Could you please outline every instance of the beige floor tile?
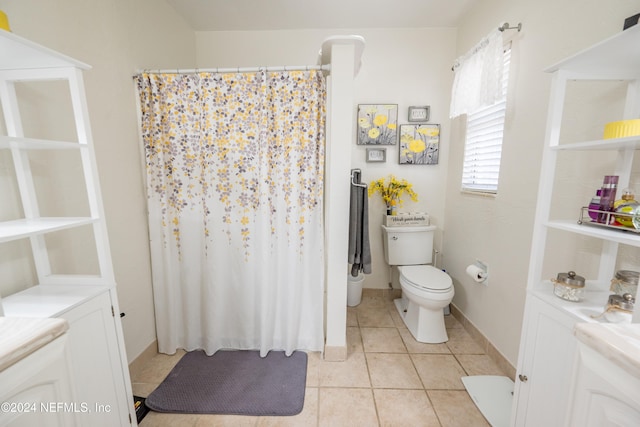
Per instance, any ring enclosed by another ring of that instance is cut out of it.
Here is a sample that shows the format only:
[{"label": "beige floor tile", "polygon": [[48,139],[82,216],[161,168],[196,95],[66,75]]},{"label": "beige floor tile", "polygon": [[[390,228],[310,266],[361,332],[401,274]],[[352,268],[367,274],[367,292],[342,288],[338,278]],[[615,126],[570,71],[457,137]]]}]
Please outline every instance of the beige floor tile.
[{"label": "beige floor tile", "polygon": [[346,330],[347,348],[348,354],[356,352],[362,352],[363,350],[362,340],[359,328],[355,327],[347,327]]},{"label": "beige floor tile", "polygon": [[349,355],[346,361],[337,362],[323,361],[319,364],[319,383],[320,387],[362,387],[367,388],[371,386],[364,353],[354,353]]},{"label": "beige floor tile", "polygon": [[421,381],[408,354],[370,353],[366,355],[367,363],[371,379],[372,388],[407,389],[421,389],[422,385]]},{"label": "beige floor tile", "polygon": [[278,417],[259,417],[257,424],[258,427],[307,427],[317,426],[318,422],[318,397],[319,393],[317,388],[307,388],[306,390],[303,411],[299,414],[294,416]]},{"label": "beige floor tile", "polygon": [[376,410],[372,390],[359,388],[319,388],[319,426],[336,427],[352,427],[356,426],[369,427],[378,425]]},{"label": "beige floor tile", "polygon": [[382,389],[374,389],[374,397],[376,404],[381,427],[440,427],[440,424],[425,391],[423,390],[404,390]]},{"label": "beige floor tile", "polygon": [[505,375],[495,362],[487,355],[472,355],[462,354],[456,356],[456,357],[468,375]]},{"label": "beige floor tile", "polygon": [[396,327],[390,315],[386,309],[382,309],[378,307],[368,307],[366,308],[361,308],[357,309],[358,323],[360,327]]},{"label": "beige floor tile", "polygon": [[150,411],[145,417],[139,425],[142,427],[191,427],[195,426],[200,416],[199,414],[169,414]]},{"label": "beige floor tile", "polygon": [[431,401],[441,423],[442,427],[485,427],[489,425],[484,418],[471,399],[466,391],[432,390],[428,390],[427,393]]},{"label": "beige floor tile", "polygon": [[158,354],[152,358],[148,365],[141,370],[132,380],[133,382],[146,383],[159,384],[163,381],[173,368],[186,353],[184,350],[178,350],[175,355]]},{"label": "beige floor tile", "polygon": [[143,383],[131,383],[132,385],[132,391],[135,396],[143,397],[145,398],[155,390],[159,384]]},{"label": "beige floor tile", "polygon": [[361,328],[361,333],[363,341],[364,351],[369,352],[405,353],[408,352],[401,338],[397,328]]},{"label": "beige floor tile", "polygon": [[406,329],[406,326],[395,306],[391,307],[388,311],[393,321],[395,326],[400,329]]},{"label": "beige floor tile", "polygon": [[374,295],[370,295],[369,293],[364,293],[360,305],[358,305],[358,310],[363,309],[376,308],[380,309],[385,308],[387,304],[388,298],[384,296],[379,292]]},{"label": "beige floor tile", "polygon": [[358,326],[357,317],[357,313],[356,308],[352,307],[347,307],[347,315],[346,326],[349,327],[356,327]]},{"label": "beige floor tile", "polygon": [[317,352],[308,352],[307,355],[307,372],[306,387],[318,387],[320,383],[319,382],[319,372],[320,366],[322,362],[322,357],[321,353]]},{"label": "beige floor tile", "polygon": [[484,354],[485,352],[471,336],[468,332],[462,328],[454,328],[446,330],[450,339],[446,344],[453,354]]},{"label": "beige floor tile", "polygon": [[467,375],[453,355],[427,354],[412,354],[411,357],[424,386],[426,390],[437,389],[451,389],[464,390],[464,386],[460,378]]},{"label": "beige floor tile", "polygon": [[463,326],[454,316],[450,314],[451,315],[446,315],[444,316],[445,322],[445,326],[447,329],[458,328],[463,328]]},{"label": "beige floor tile", "polygon": [[201,415],[197,420],[193,427],[251,427],[256,426],[259,417],[232,415]]},{"label": "beige floor tile", "polygon": [[416,341],[412,334],[408,329],[404,328],[405,329],[399,329],[399,332],[407,349],[409,353],[424,353],[447,354],[451,354],[450,350],[445,343],[437,344],[433,344],[423,343]]}]

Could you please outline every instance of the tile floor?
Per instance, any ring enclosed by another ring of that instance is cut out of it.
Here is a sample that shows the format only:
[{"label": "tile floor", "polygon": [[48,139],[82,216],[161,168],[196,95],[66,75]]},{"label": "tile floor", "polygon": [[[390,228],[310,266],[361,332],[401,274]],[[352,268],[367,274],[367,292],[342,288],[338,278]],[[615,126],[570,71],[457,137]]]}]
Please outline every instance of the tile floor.
[{"label": "tile floor", "polygon": [[[459,377],[467,375],[505,375],[451,314],[445,318],[450,341],[443,344],[425,344],[417,342],[406,328],[389,297],[365,294],[359,307],[348,308],[347,319],[348,360],[341,362],[324,361],[318,353],[310,353],[308,359],[307,385],[304,408],[299,415],[291,417],[261,417],[149,413],[141,423],[141,427],[167,426],[329,426],[413,426],[472,427],[489,425],[477,409],[465,390]],[[184,353],[171,356],[158,354],[132,378],[134,394],[145,397],[162,381]]]}]

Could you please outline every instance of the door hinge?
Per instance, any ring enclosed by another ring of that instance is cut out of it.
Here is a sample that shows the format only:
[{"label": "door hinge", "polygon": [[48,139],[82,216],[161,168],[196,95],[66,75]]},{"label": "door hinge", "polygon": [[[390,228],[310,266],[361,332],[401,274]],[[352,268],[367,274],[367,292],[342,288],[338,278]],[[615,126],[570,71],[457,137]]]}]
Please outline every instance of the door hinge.
[{"label": "door hinge", "polygon": [[115,307],[111,306],[112,317],[115,317],[115,313],[114,308]]}]

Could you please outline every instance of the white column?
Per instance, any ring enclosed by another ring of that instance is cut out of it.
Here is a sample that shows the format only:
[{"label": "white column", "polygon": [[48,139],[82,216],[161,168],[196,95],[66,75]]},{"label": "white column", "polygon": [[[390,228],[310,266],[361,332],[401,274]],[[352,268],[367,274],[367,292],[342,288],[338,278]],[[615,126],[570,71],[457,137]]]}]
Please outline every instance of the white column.
[{"label": "white column", "polygon": [[350,36],[345,38],[332,38],[323,43],[322,62],[330,60],[331,72],[328,81],[328,104],[325,179],[325,235],[326,275],[326,328],[325,359],[338,361],[347,359],[346,324],[348,227],[351,155],[351,144],[353,144],[354,108],[354,77],[360,62],[360,56],[365,42],[360,36]]}]

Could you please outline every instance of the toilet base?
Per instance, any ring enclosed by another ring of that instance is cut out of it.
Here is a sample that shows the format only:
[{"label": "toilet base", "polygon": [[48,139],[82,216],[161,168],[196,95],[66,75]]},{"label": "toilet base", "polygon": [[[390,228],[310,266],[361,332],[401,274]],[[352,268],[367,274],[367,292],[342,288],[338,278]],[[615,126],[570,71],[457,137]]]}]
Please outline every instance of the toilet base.
[{"label": "toilet base", "polygon": [[412,335],[418,342],[435,344],[447,342],[448,340],[444,319],[444,314],[442,309],[436,310],[429,310],[420,306],[404,296],[401,298],[395,299],[394,302],[400,316]]}]

